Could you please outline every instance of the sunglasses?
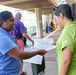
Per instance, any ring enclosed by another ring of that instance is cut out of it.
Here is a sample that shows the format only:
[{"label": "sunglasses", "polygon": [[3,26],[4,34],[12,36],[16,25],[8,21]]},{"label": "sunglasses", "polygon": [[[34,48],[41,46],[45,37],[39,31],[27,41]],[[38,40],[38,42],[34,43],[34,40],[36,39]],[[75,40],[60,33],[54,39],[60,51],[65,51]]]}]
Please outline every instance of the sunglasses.
[{"label": "sunglasses", "polygon": [[61,12],[58,7],[55,6],[53,10],[54,12],[55,10],[59,11],[60,14]]},{"label": "sunglasses", "polygon": [[53,10],[54,11],[58,11],[58,13],[62,13],[64,16],[64,14],[59,8],[55,6]]}]

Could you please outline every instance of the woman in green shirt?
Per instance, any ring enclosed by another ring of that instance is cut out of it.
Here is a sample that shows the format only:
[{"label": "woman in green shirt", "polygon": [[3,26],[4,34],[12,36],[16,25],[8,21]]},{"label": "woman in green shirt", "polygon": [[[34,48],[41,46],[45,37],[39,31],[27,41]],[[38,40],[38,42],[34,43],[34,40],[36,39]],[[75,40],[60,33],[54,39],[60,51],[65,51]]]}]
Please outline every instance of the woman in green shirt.
[{"label": "woman in green shirt", "polygon": [[74,22],[74,19],[73,14],[75,13],[73,13],[70,5],[66,4],[61,4],[63,5],[59,5],[59,6],[54,8],[54,13],[56,17],[57,23],[62,30],[63,28],[63,30],[56,44],[57,51],[58,57],[58,65],[59,75],[76,75],[76,22]]}]

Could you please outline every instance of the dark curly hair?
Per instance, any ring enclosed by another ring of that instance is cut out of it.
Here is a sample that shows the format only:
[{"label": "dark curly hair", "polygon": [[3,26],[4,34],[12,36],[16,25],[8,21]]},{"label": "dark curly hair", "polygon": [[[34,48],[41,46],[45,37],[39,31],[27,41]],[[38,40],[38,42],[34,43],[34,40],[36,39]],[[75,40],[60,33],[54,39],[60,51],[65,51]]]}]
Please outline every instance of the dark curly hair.
[{"label": "dark curly hair", "polygon": [[1,24],[3,20],[5,23],[7,19],[11,18],[12,14],[11,12],[7,11],[2,11],[0,14],[0,28],[2,24]]}]

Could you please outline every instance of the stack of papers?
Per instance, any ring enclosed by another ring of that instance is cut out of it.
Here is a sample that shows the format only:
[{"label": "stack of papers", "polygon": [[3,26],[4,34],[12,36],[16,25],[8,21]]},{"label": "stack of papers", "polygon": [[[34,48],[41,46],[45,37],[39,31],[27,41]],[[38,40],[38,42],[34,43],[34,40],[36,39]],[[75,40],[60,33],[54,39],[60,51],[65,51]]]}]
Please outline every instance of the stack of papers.
[{"label": "stack of papers", "polygon": [[[54,43],[53,39],[49,38],[47,39],[33,39],[35,43],[33,48],[32,45],[30,41],[27,42],[28,46],[28,47],[25,48],[25,51],[30,52],[42,49],[45,49],[47,51],[57,48],[56,47],[55,45],[51,45]],[[42,60],[43,56],[39,55],[37,55],[29,59],[23,61],[26,62],[38,64],[41,64],[42,62]]]}]

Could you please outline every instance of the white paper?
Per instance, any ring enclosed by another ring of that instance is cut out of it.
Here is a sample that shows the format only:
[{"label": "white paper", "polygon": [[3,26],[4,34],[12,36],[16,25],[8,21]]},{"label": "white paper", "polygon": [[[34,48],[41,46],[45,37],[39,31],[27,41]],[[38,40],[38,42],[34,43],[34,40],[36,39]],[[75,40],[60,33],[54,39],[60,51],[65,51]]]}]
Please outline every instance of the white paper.
[{"label": "white paper", "polygon": [[53,39],[47,38],[49,39],[40,39],[36,41],[35,40],[35,45],[36,49],[45,49],[46,51],[51,50],[56,48],[56,46],[51,44],[55,43],[54,42]]},{"label": "white paper", "polygon": [[41,64],[42,62],[42,60],[43,56],[37,55],[29,59],[25,60],[22,61],[27,62],[37,64]]},{"label": "white paper", "polygon": [[[56,48],[56,46],[51,44],[55,43],[54,42],[53,39],[47,38],[49,39],[35,39],[34,37],[34,41],[35,43],[34,48],[32,48],[32,44],[29,40],[28,43],[27,41],[28,47],[25,48],[25,51],[30,52],[35,51],[41,49],[45,49],[46,51],[51,50]],[[37,64],[41,64],[42,62],[42,60],[43,56],[39,55],[37,55],[29,59],[24,60],[24,62],[27,62]]]},{"label": "white paper", "polygon": [[[37,64],[41,64],[42,62],[42,60],[43,56],[39,55],[35,55],[37,56],[34,56],[28,59],[22,61],[27,62]],[[32,48],[31,50],[32,45],[28,45],[30,46],[26,47],[24,51],[28,52],[32,52],[37,50],[38,49],[34,49]]]}]

